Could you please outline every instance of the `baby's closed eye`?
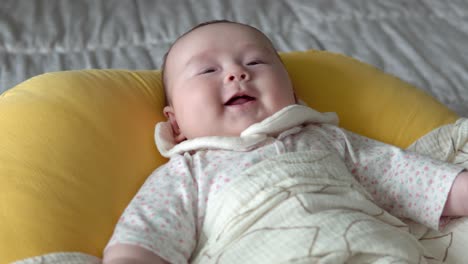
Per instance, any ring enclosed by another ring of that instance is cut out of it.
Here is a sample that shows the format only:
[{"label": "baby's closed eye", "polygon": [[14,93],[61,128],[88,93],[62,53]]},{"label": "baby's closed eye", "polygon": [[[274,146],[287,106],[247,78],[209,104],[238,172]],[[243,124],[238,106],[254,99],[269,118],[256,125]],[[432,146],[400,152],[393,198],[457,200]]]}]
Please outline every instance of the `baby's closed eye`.
[{"label": "baby's closed eye", "polygon": [[265,63],[261,60],[253,60],[251,61],[250,61],[245,65],[250,66],[254,66],[259,64],[263,64]]},{"label": "baby's closed eye", "polygon": [[216,71],[216,68],[212,67],[207,67],[209,68],[205,68],[198,73],[201,74],[207,74],[212,73]]}]

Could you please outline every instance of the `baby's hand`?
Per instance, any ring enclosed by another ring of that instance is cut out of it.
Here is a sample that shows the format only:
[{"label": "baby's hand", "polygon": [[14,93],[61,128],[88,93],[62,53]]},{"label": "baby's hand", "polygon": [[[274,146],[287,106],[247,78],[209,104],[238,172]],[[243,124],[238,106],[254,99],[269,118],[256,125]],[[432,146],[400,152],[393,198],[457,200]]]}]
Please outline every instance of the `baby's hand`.
[{"label": "baby's hand", "polygon": [[160,257],[148,250],[138,246],[121,244],[117,244],[109,247],[104,253],[103,264],[167,264],[167,262]]},{"label": "baby's hand", "polygon": [[445,205],[442,215],[445,216],[468,216],[468,171],[464,170],[455,179]]}]

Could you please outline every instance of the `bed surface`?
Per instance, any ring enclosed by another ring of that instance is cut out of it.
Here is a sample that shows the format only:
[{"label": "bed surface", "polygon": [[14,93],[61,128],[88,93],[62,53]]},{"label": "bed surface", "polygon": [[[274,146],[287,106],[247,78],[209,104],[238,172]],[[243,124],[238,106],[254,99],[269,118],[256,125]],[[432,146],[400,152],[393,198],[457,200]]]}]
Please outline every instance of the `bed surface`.
[{"label": "bed surface", "polygon": [[264,31],[274,41],[279,51],[317,49],[343,53],[374,65],[407,81],[429,92],[461,115],[468,116],[468,1],[462,0],[441,1],[437,0],[349,0],[287,0],[279,1],[257,0],[220,1],[160,0],[112,1],[76,0],[51,1],[3,0],[0,9],[0,93],[32,76],[46,72],[73,69],[100,68],[153,69],[159,68],[164,53],[175,38],[197,23],[208,20],[225,18],[250,24]]}]

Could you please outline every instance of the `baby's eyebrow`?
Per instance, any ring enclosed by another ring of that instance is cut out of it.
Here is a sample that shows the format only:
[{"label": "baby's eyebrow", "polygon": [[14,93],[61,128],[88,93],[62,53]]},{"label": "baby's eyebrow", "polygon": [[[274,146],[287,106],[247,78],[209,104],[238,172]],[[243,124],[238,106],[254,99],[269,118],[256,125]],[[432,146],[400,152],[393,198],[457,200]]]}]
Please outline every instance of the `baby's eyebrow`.
[{"label": "baby's eyebrow", "polygon": [[248,51],[251,50],[260,50],[264,52],[276,52],[273,47],[271,47],[268,45],[260,45],[257,43],[249,43],[251,44],[247,44],[244,46],[244,50]]},{"label": "baby's eyebrow", "polygon": [[[267,54],[276,53],[275,49],[269,46],[263,45],[258,45],[258,43],[248,43],[241,47],[244,52],[249,52],[259,50],[263,53]],[[192,64],[208,57],[213,54],[213,50],[207,50],[209,51],[204,51],[191,56],[184,64],[183,67],[186,68],[190,66]]]},{"label": "baby's eyebrow", "polygon": [[185,68],[198,61],[202,59],[207,57],[211,52],[209,51],[205,51],[205,52],[194,54],[196,55],[193,55],[185,62],[184,67]]}]

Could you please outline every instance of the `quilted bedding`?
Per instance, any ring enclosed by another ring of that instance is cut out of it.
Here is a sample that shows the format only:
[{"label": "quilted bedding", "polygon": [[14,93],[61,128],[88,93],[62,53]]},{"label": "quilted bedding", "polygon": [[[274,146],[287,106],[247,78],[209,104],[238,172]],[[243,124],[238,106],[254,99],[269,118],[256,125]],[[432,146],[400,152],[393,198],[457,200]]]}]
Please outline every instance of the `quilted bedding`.
[{"label": "quilted bedding", "polygon": [[346,54],[374,65],[407,81],[427,91],[463,116],[468,116],[468,1],[462,0],[441,1],[437,0],[282,0],[277,1],[259,0],[199,0],[151,0],[117,1],[71,0],[53,1],[3,0],[0,6],[0,93],[29,77],[46,72],[71,69],[101,68],[153,69],[159,67],[164,53],[170,44],[179,35],[195,24],[207,20],[224,18],[252,24],[265,32],[274,42],[280,51],[315,49],[327,50]]}]

